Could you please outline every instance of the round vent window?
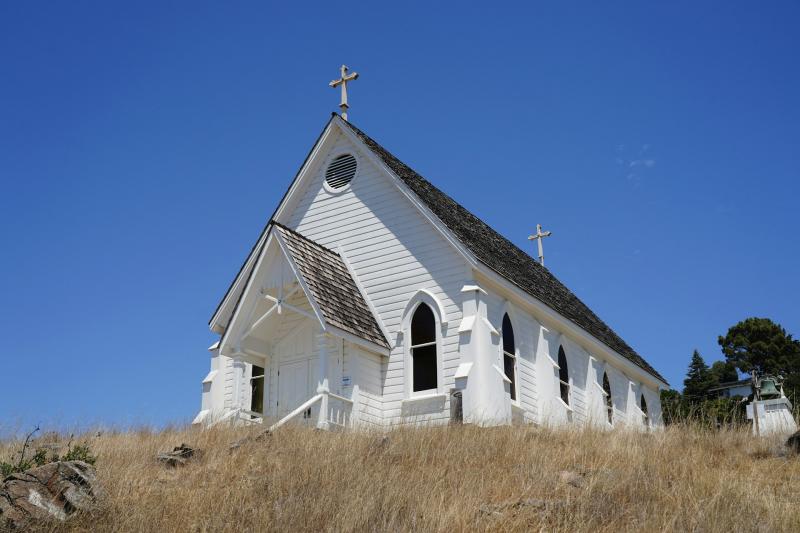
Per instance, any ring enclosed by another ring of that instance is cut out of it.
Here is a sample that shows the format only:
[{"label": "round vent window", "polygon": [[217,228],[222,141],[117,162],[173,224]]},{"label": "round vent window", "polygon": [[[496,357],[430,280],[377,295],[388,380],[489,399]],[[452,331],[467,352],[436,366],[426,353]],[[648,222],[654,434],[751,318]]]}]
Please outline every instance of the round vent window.
[{"label": "round vent window", "polygon": [[356,160],[351,154],[343,154],[336,157],[329,165],[326,171],[325,179],[327,184],[333,189],[340,189],[346,186],[353,178],[356,172],[357,164]]}]

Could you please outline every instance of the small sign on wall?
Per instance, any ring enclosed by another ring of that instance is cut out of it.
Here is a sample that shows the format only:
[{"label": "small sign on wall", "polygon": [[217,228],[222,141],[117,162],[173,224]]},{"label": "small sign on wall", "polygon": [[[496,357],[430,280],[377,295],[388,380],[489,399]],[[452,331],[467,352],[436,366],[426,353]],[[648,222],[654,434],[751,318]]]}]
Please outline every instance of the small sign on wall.
[{"label": "small sign on wall", "polygon": [[348,387],[352,386],[352,380],[351,376],[345,375],[343,376],[342,377],[342,387]]}]

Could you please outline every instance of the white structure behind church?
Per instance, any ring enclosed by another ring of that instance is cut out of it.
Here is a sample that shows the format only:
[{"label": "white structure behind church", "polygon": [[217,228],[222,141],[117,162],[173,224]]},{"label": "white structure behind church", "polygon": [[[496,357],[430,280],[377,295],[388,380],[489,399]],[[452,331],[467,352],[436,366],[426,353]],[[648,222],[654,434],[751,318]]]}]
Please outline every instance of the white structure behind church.
[{"label": "white structure behind church", "polygon": [[209,326],[221,339],[211,347],[211,371],[203,382],[202,409],[194,422],[207,425],[223,420],[276,423],[302,423],[325,428],[357,427],[382,429],[401,424],[465,422],[488,425],[519,423],[588,425],[647,429],[662,426],[659,389],[668,386],[664,379],[559,281],[549,271],[336,114],[329,121],[212,318]]},{"label": "white structure behind church", "polygon": [[[792,411],[792,406],[787,396],[781,395],[781,397],[763,400],[751,401],[746,407],[746,413],[747,419],[752,420],[752,433],[757,436],[767,436],[776,434],[785,435],[790,435],[799,430]],[[754,408],[757,415],[757,421],[754,416]]]}]

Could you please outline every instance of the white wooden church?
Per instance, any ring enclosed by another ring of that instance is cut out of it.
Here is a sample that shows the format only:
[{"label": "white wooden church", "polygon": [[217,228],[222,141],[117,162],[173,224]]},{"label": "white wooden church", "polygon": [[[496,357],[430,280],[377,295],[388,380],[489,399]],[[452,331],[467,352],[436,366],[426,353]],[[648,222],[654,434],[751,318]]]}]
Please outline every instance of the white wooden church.
[{"label": "white wooden church", "polygon": [[207,426],[224,420],[273,424],[298,423],[329,429],[357,427],[383,429],[402,424],[437,423],[588,425],[645,429],[662,426],[659,389],[669,387],[664,378],[543,266],[406,165],[347,120],[345,112],[329,120],[212,317],[209,327],[221,337],[211,348],[211,371],[203,381],[202,409],[193,422]]}]

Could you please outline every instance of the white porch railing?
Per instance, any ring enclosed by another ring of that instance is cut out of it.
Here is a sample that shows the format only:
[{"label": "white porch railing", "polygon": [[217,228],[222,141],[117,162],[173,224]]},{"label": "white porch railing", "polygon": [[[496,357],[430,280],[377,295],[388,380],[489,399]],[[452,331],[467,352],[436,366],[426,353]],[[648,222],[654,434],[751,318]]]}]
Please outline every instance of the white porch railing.
[{"label": "white porch railing", "polygon": [[[353,400],[330,392],[322,392],[310,398],[278,421],[269,427],[269,431],[275,430],[305,413],[319,402],[319,419],[316,427],[323,429],[343,430],[352,426],[352,420]],[[227,421],[233,424],[263,424],[265,420],[264,414],[239,408],[232,410],[214,422],[209,426],[214,426]]]},{"label": "white porch railing", "polygon": [[353,407],[353,400],[331,393],[327,393],[328,397],[328,414],[327,421],[329,425],[336,429],[345,429],[350,427]]},{"label": "white porch railing", "polygon": [[305,402],[271,426],[268,431],[272,431],[280,427],[295,418],[299,416],[314,405],[322,400],[324,395],[322,394],[317,394]]},{"label": "white porch railing", "polygon": [[314,396],[296,408],[269,428],[270,431],[275,430],[290,421],[300,416],[316,404],[320,402],[320,417],[317,427],[324,429],[344,429],[351,426],[351,419],[353,404],[352,400],[333,393],[323,392]]}]

